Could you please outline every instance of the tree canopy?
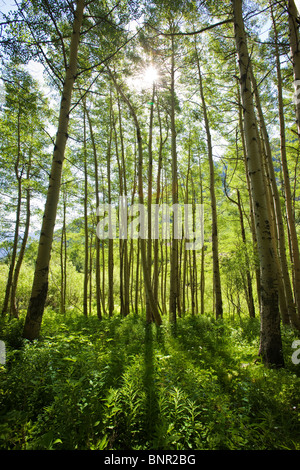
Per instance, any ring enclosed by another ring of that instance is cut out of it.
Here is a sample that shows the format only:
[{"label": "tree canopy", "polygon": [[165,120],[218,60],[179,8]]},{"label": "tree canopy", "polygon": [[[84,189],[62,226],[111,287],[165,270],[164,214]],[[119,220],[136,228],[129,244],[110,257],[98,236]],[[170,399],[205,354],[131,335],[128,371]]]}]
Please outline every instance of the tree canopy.
[{"label": "tree canopy", "polygon": [[[299,40],[299,13],[294,0],[154,1],[17,0],[11,12],[2,14],[0,46],[1,90],[0,129],[1,239],[1,284],[2,318],[15,318],[22,326],[22,338],[30,341],[39,339],[48,312],[58,312],[66,318],[75,314],[85,319],[96,317],[100,322],[136,316],[159,328],[202,317],[215,322],[250,319],[259,323],[257,355],[267,369],[286,368],[283,334],[288,331],[297,336],[300,330],[299,173],[300,71]],[[40,79],[32,77],[34,65],[41,71]]]}]

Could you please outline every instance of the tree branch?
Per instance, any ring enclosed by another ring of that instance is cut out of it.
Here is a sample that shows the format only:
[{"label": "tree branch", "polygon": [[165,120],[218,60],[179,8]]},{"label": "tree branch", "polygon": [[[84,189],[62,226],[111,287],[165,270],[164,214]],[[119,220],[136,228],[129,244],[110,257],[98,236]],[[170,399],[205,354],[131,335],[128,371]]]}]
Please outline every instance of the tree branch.
[{"label": "tree branch", "polygon": [[213,24],[201,29],[201,30],[189,32],[182,32],[166,33],[162,32],[149,23],[144,23],[148,26],[157,32],[158,32],[158,35],[169,36],[187,36],[199,34],[214,28],[221,25],[231,23],[233,22],[233,19],[229,19],[218,23]]}]

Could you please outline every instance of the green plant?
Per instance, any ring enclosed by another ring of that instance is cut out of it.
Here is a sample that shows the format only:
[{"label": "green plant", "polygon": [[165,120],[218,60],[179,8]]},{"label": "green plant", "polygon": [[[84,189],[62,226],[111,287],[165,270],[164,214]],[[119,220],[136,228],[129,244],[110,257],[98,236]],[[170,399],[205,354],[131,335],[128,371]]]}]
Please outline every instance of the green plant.
[{"label": "green plant", "polygon": [[[7,362],[0,370],[0,448],[5,449],[157,449],[173,450],[264,449],[299,449],[300,379],[298,371],[290,360],[284,370],[269,370],[256,360],[256,354],[259,328],[257,321],[219,321],[198,317],[187,317],[179,321],[175,329],[166,323],[161,327],[147,325],[139,316],[117,317],[100,321],[95,317],[85,318],[77,315],[63,316],[48,309],[43,326],[41,339],[31,342],[22,340],[22,321],[1,319],[2,338],[7,342]],[[296,337],[292,330],[285,330],[284,345],[287,356],[291,351],[291,342]]]}]

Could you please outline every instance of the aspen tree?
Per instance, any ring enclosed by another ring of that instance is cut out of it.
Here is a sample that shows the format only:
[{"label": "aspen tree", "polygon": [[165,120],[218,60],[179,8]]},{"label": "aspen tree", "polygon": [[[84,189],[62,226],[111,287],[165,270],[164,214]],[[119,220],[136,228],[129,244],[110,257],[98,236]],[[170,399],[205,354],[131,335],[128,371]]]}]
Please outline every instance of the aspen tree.
[{"label": "aspen tree", "polygon": [[[95,192],[96,206],[98,208],[100,204],[100,199],[99,194],[100,188],[99,181],[98,162],[98,158],[95,139],[92,120],[89,111],[86,107],[86,114],[89,127],[90,135],[91,140],[92,144],[94,163]],[[97,315],[99,319],[102,319],[101,293],[100,276],[100,241],[97,235],[95,238],[96,250],[95,270],[96,290],[96,305]],[[97,214],[97,225],[99,222],[99,217]]]},{"label": "aspen tree", "polygon": [[[181,253],[180,260],[182,257],[182,248],[184,245],[183,252],[183,256],[182,279],[182,293],[181,295],[182,309],[183,315],[187,311],[186,302],[188,295],[187,285],[189,284],[187,278],[187,272],[188,252],[186,249],[186,241],[185,239],[181,241],[181,246],[180,255]],[[186,206],[189,202],[189,193],[190,171],[191,171],[190,164],[190,145],[191,147],[190,138],[189,134],[188,143],[189,146],[188,151],[188,162],[186,175],[185,190],[184,203]]]},{"label": "aspen tree", "polygon": [[[114,271],[114,252],[113,254],[114,242],[111,236],[108,241],[108,285],[109,283],[108,292],[108,309],[109,317],[113,316],[114,308],[114,277],[113,279]],[[108,191],[108,204],[111,204],[112,200],[111,191],[111,156],[112,134],[112,128],[113,130],[112,121],[112,93],[110,89],[109,108],[109,137],[107,153],[107,169]]]},{"label": "aspen tree", "polygon": [[16,218],[12,251],[8,275],[6,286],[4,301],[2,309],[2,315],[5,315],[9,309],[9,300],[11,295],[11,291],[15,266],[17,255],[18,243],[20,224],[21,213],[22,193],[22,174],[23,172],[21,168],[21,123],[20,125],[21,117],[21,106],[19,105],[17,116],[17,156],[14,165],[14,171],[17,183],[18,190],[16,214]]},{"label": "aspen tree", "polygon": [[[127,239],[123,236],[126,234],[120,234],[119,243],[120,265],[119,274],[120,272],[120,298],[121,316],[126,316],[128,313],[129,304],[126,308],[126,292],[128,284],[128,276],[126,267],[127,249]],[[117,127],[116,126],[117,118],[113,115],[113,126],[115,138],[115,145],[116,157],[118,165],[119,181],[119,191],[121,196],[127,198],[127,191],[125,173],[124,163],[124,159],[122,155],[120,160],[119,152],[118,137]],[[121,221],[121,211],[124,211],[125,207],[123,205],[119,209],[119,217]],[[119,125],[121,134],[122,136],[121,124]],[[119,104],[119,96],[117,99]],[[124,151],[121,149],[121,153]],[[120,118],[120,111],[119,116]]]},{"label": "aspen tree", "polygon": [[[4,102],[5,106],[3,110],[2,121],[3,127],[2,131],[1,152],[4,164],[3,170],[8,171],[6,183],[7,187],[15,188],[16,194],[15,219],[7,280],[2,308],[2,316],[9,312],[12,317],[18,317],[16,301],[16,295],[19,275],[24,256],[29,232],[30,214],[30,181],[33,153],[41,151],[42,138],[40,131],[44,116],[44,107],[37,105],[41,97],[34,82],[28,73],[10,63],[8,70],[3,75],[5,90]],[[24,191],[26,193],[25,214],[25,221],[22,220]],[[24,223],[24,228],[21,245],[19,250],[22,227]]]},{"label": "aspen tree", "polygon": [[[123,315],[126,316],[129,314],[129,286],[130,274],[128,258],[128,241],[126,237],[122,242],[122,257],[123,267],[121,275],[122,276],[123,292],[123,305],[122,307],[123,311]],[[124,139],[123,134],[122,115],[121,110],[120,98],[118,95],[117,100],[118,108],[119,126],[119,130],[121,149],[120,180],[123,180],[123,191],[120,193],[127,198],[128,193],[127,188],[127,182],[126,173],[125,160]]]},{"label": "aspen tree", "polygon": [[69,115],[71,106],[71,99],[73,88],[77,73],[77,60],[80,37],[80,32],[83,19],[83,13],[85,4],[85,0],[78,0],[74,16],[73,29],[71,39],[69,57],[69,63],[66,69],[65,78],[62,93],[60,107],[58,127],[54,148],[50,178],[45,206],[42,226],[40,235],[38,251],[30,300],[24,325],[23,336],[28,339],[33,340],[39,336],[48,288],[48,280],[49,268],[55,223],[60,190],[62,171],[68,134]]},{"label": "aspen tree", "polygon": [[[158,100],[157,101],[157,113],[159,125],[159,138],[158,161],[157,179],[156,194],[155,203],[159,206],[161,195],[161,175],[162,171],[163,149],[165,144],[168,138],[168,130],[164,139],[163,137],[163,133],[161,116],[161,112],[160,112]],[[153,279],[153,288],[154,296],[158,303],[159,274],[159,241],[157,236],[154,241],[154,256]]]},{"label": "aspen tree", "polygon": [[[289,37],[291,56],[293,69],[294,81],[295,93],[296,115],[296,119],[298,131],[298,136],[300,140],[300,101],[299,97],[300,83],[300,57],[299,36],[298,13],[296,5],[294,0],[288,0],[288,15],[289,33]],[[274,30],[276,35],[276,27]]]},{"label": "aspen tree", "polygon": [[[138,162],[138,186],[139,204],[143,206],[144,204],[143,177],[143,145],[141,129],[137,115],[134,107],[129,99],[123,91],[122,87],[118,84],[114,75],[107,66],[107,68],[110,76],[114,84],[116,89],[126,104],[133,119],[135,125],[137,142]],[[145,239],[142,237],[138,239],[141,259],[141,266],[143,274],[146,298],[149,303],[149,308],[157,325],[162,325],[162,320],[159,312],[158,305],[154,297],[147,262],[147,253]]]},{"label": "aspen tree", "polygon": [[246,243],[246,238],[244,222],[243,213],[242,203],[241,199],[240,192],[241,191],[237,190],[237,204],[239,212],[242,239],[245,247],[245,256],[247,265],[246,268],[247,290],[247,301],[249,313],[250,318],[254,318],[255,316],[255,309],[253,296],[252,281],[249,266],[249,258]]},{"label": "aspen tree", "polygon": [[[242,203],[239,189],[236,189],[237,196],[236,200],[228,194],[226,180],[226,174],[225,172],[224,186],[225,194],[229,201],[236,205],[238,209],[241,231],[241,236],[244,247],[245,265],[245,275],[246,279],[245,292],[250,319],[255,317],[255,308],[253,296],[252,282],[250,270],[250,262],[248,253],[247,244],[246,234],[244,220]],[[236,153],[238,158],[238,134],[236,131]]]},{"label": "aspen tree", "polygon": [[[151,211],[152,199],[153,177],[153,153],[152,149],[153,137],[153,124],[154,110],[155,88],[155,83],[153,83],[152,90],[152,95],[150,107],[149,131],[148,146],[148,209],[148,240],[147,249],[148,267],[151,280],[152,278],[152,226]],[[149,323],[153,320],[148,301],[146,307],[146,318]],[[157,295],[155,299],[157,303]],[[155,296],[155,290],[153,290]]]},{"label": "aspen tree", "polygon": [[[205,294],[205,247],[204,242],[201,248],[201,257],[200,278],[200,314],[204,316],[205,308],[204,296]],[[201,160],[200,158],[199,166],[199,170],[200,190],[200,204],[204,204],[203,189],[203,184],[202,167]]]},{"label": "aspen tree", "polygon": [[84,99],[83,108],[83,139],[84,166],[84,228],[85,238],[84,261],[84,272],[83,295],[83,312],[84,316],[88,316],[88,290],[89,268],[89,243],[88,220],[88,201],[87,203],[88,195],[88,180],[87,157],[87,141],[86,104]]},{"label": "aspen tree", "polygon": [[[239,85],[238,83],[237,93],[238,113],[239,131],[242,145],[246,177],[247,187],[249,195],[250,217],[250,226],[252,237],[254,253],[256,254],[257,250],[257,241],[255,224],[254,217],[253,199],[251,191],[251,187],[249,174],[247,168],[247,151],[245,139],[244,127],[244,123],[241,99]],[[257,289],[259,305],[260,305],[260,270],[256,263],[255,269],[256,283],[256,289]]]},{"label": "aspen tree", "polygon": [[278,254],[277,258],[278,268],[278,279],[280,284],[282,285],[281,312],[283,320],[287,317],[292,324],[298,328],[299,328],[300,324],[296,314],[295,306],[288,268],[286,253],[286,240],[281,205],[276,179],[272,156],[272,153],[267,128],[265,122],[263,111],[261,105],[259,92],[255,77],[251,65],[250,67],[251,77],[261,130],[265,157],[266,161],[266,169],[270,185],[270,199],[272,202],[274,212],[275,234],[277,238],[277,246]]},{"label": "aspen tree", "polygon": [[66,302],[66,295],[67,273],[67,249],[66,226],[66,216],[67,196],[67,192],[66,187],[64,182],[63,185],[63,192],[62,190],[63,205],[62,209],[63,213],[63,222],[61,231],[60,252],[61,281],[60,286],[60,313],[65,314]]},{"label": "aspen tree", "polygon": [[245,140],[247,149],[247,169],[249,173],[253,203],[261,276],[261,317],[260,348],[259,352],[265,364],[269,367],[284,367],[280,326],[280,317],[278,301],[278,287],[276,267],[272,238],[270,214],[268,210],[267,191],[264,182],[261,153],[258,140],[258,132],[255,115],[249,67],[250,62],[242,13],[242,0],[232,0],[234,16],[234,30],[240,75],[241,97],[243,107]]},{"label": "aspen tree", "polygon": [[213,283],[215,298],[215,312],[216,318],[223,318],[223,308],[219,260],[218,235],[218,226],[216,202],[215,187],[215,172],[212,148],[212,143],[209,119],[203,88],[202,76],[199,57],[197,48],[195,45],[200,92],[202,106],[203,112],[207,143],[207,149],[210,174],[210,193],[211,203],[212,225],[212,244],[213,266]]},{"label": "aspen tree", "polygon": [[[171,37],[171,81],[170,94],[171,102],[170,111],[171,133],[171,150],[172,172],[172,199],[173,207],[178,204],[178,190],[177,159],[176,136],[175,105],[175,42],[173,34]],[[169,318],[172,323],[176,322],[179,303],[179,287],[178,264],[178,240],[175,236],[175,223],[176,217],[174,217],[172,231],[171,255],[170,260],[171,265],[170,272],[170,282],[169,305]]]},{"label": "aspen tree", "polygon": [[[277,74],[278,102],[280,129],[280,134],[281,144],[280,149],[282,169],[284,185],[287,222],[290,240],[291,257],[293,266],[294,290],[298,316],[300,320],[300,255],[299,246],[292,203],[292,195],[290,183],[289,171],[287,162],[286,149],[285,126],[281,72],[278,44],[278,36],[274,16],[272,11],[273,28],[275,35],[275,50]],[[297,13],[297,9],[294,0],[289,0],[288,5],[290,40],[290,44],[295,84],[295,89],[299,86],[300,74],[300,49]],[[296,103],[296,118],[298,129],[298,135],[300,141],[300,101],[297,96]]]},{"label": "aspen tree", "polygon": [[[31,213],[31,193],[30,186],[25,187],[26,197],[26,214],[25,227],[22,241],[21,246],[16,263],[14,271],[11,289],[10,300],[10,315],[13,317],[18,317],[18,311],[16,303],[16,295],[19,276],[25,252],[28,238],[29,234],[30,223]],[[32,161],[31,152],[31,147],[29,153],[29,160],[27,166],[27,171],[26,178],[28,182],[30,178],[31,168],[31,159]]]}]

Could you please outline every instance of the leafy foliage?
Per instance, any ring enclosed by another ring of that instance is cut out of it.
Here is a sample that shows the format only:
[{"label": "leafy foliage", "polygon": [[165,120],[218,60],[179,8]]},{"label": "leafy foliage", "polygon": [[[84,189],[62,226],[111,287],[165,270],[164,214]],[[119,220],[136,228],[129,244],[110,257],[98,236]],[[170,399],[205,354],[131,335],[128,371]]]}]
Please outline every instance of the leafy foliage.
[{"label": "leafy foliage", "polygon": [[[284,370],[267,370],[256,360],[259,325],[255,319],[239,321],[219,321],[202,317],[188,317],[174,325],[167,324],[161,327],[147,324],[137,316],[99,321],[95,317],[86,318],[76,316],[65,318],[48,310],[43,327],[42,339],[31,343],[21,339],[20,321],[4,321],[2,338],[7,343],[7,364],[1,368],[1,406],[0,445],[2,449],[151,449],[182,450],[195,449],[299,449],[300,374],[296,366],[287,359],[288,367]],[[291,355],[291,346],[294,336],[290,329],[283,332],[286,357]]]},{"label": "leafy foliage", "polygon": [[[176,449],[300,449],[299,408],[299,367],[290,361],[295,331],[283,326],[282,335],[286,365],[284,370],[265,370],[258,357],[260,330],[259,319],[244,318],[250,303],[249,285],[255,284],[258,264],[254,227],[251,218],[251,190],[245,169],[246,149],[243,144],[243,124],[232,22],[232,2],[166,0],[141,2],[124,0],[116,2],[86,2],[78,59],[78,70],[71,107],[61,188],[49,275],[45,316],[40,339],[29,343],[22,336],[24,313],[29,303],[38,244],[31,219],[30,235],[19,276],[16,297],[20,319],[0,318],[0,331],[7,348],[7,363],[0,368],[0,449]],[[57,107],[70,47],[75,1],[19,1],[17,10],[4,20],[0,54],[5,95],[0,107],[0,171],[2,216],[0,222],[0,301],[2,305],[13,252],[19,252],[23,230],[16,234],[16,245],[11,242],[18,199],[18,178],[22,184],[20,224],[29,228],[25,195],[30,193],[32,218],[42,218],[40,203],[48,183]],[[143,256],[137,240],[110,242],[96,239],[97,204],[110,201],[117,207],[120,195],[126,193],[130,202],[137,202],[141,187],[137,177],[141,168],[146,202],[171,203],[174,174],[178,174],[180,203],[204,203],[204,251],[186,253],[184,240],[180,242],[178,274],[180,308],[178,323],[172,325],[167,322],[171,248],[170,240],[147,246],[147,266],[164,319],[162,327],[144,323],[146,297],[142,277]],[[274,31],[266,32],[271,20],[267,2],[244,0],[243,5],[249,48],[268,130],[286,232],[289,235],[285,206],[287,199],[282,173],[279,110],[275,61]],[[299,155],[294,106],[290,106],[293,86],[286,13],[279,2],[274,2],[278,30],[287,142],[286,147],[296,228],[299,232],[300,217],[298,173]],[[200,76],[211,128],[220,260],[225,321],[213,319],[215,291],[213,283],[210,171],[207,155],[208,137],[204,124],[204,102],[201,98]],[[34,60],[44,67],[50,98],[42,93],[26,67]],[[158,72],[155,83],[147,84],[144,73],[151,64]],[[97,299],[101,301],[104,316],[101,322],[94,316]],[[175,138],[179,168],[171,164]],[[258,313],[258,288],[251,297]],[[292,279],[296,272],[289,260],[288,273]],[[143,148],[143,161],[138,159],[138,142]],[[141,135],[131,112],[134,107]],[[208,316],[189,316],[201,310]],[[175,90],[170,80],[174,68]],[[107,313],[113,299],[113,312]]]}]

